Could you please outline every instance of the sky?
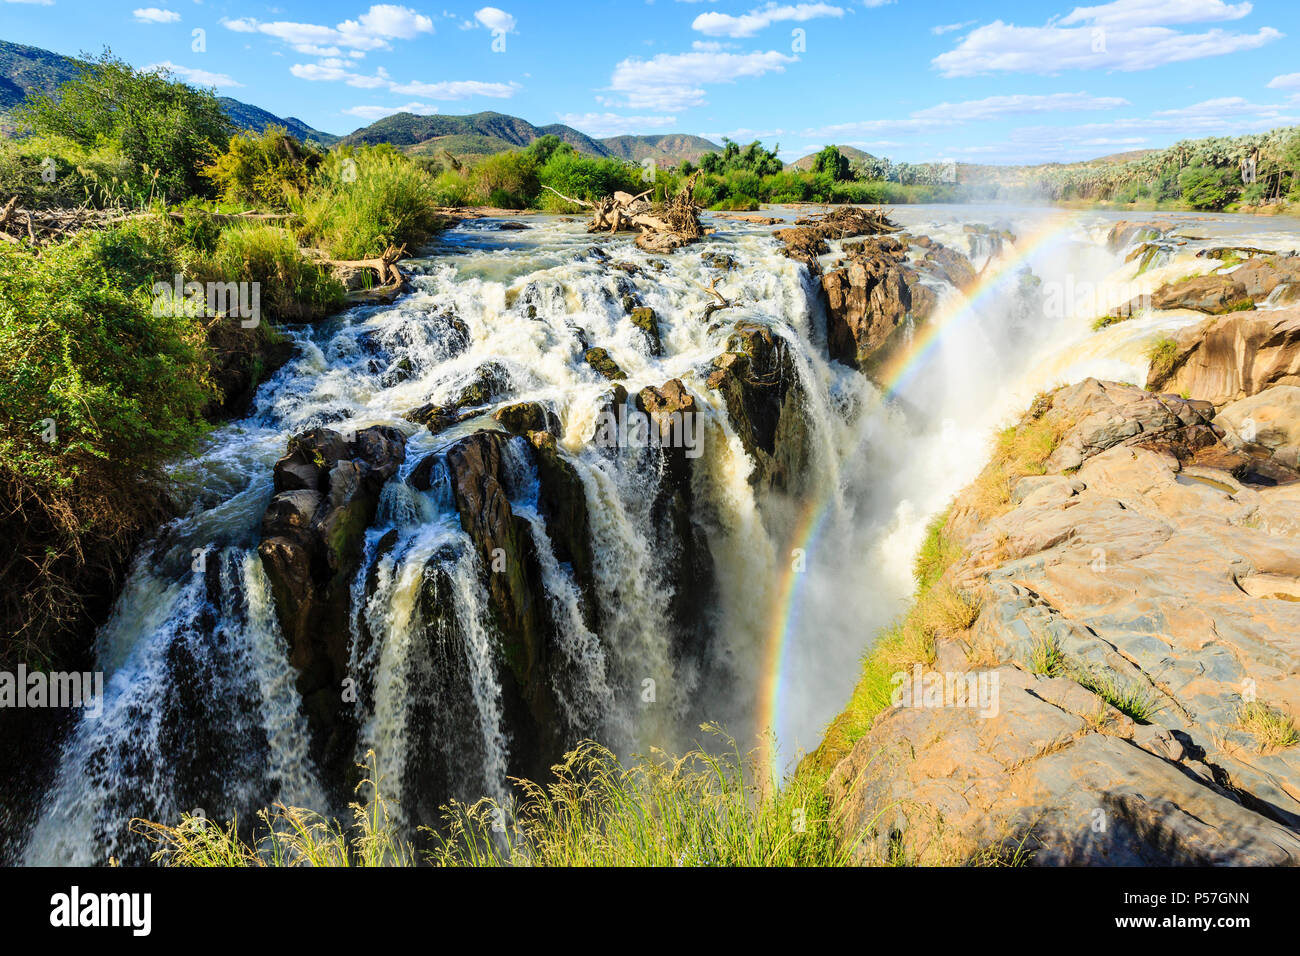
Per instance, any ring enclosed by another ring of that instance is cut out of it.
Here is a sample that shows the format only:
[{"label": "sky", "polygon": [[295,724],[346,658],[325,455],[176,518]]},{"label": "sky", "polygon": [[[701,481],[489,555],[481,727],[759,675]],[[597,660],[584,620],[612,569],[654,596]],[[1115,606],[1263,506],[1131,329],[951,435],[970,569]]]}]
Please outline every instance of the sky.
[{"label": "sky", "polygon": [[274,4],[234,0],[0,0],[0,38],[72,55],[104,48],[140,67],[165,66],[179,77],[331,133],[344,134],[394,112],[461,114],[495,109],[543,125],[560,121],[596,137],[676,132],[763,143],[789,161],[834,142],[903,161],[1010,163],[1065,162],[1135,149],[1158,148],[1188,137],[1233,135],[1300,123],[1300,4],[1295,0],[1120,0],[1085,7],[1044,0],[839,0],[835,2],[754,3],[743,0],[508,0],[507,6],[282,0]]}]

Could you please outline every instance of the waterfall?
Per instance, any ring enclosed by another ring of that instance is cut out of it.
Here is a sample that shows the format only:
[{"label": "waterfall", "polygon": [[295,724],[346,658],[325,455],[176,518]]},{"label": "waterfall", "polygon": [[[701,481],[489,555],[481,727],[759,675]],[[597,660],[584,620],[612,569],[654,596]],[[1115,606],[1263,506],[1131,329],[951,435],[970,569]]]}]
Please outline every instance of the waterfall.
[{"label": "waterfall", "polygon": [[[1195,262],[1196,241],[1144,260],[1106,249],[1107,215],[1067,218],[1044,244],[962,230],[969,223],[990,223],[1021,238],[1035,233],[1054,211],[906,206],[894,214],[909,231],[971,253],[976,271],[1016,265],[1008,280],[964,293],[938,282],[939,312],[964,316],[935,337],[912,375],[886,394],[863,375],[826,359],[825,318],[808,274],[759,226],[722,220],[703,242],[665,257],[643,253],[625,237],[589,236],[579,223],[538,216],[527,230],[504,232],[470,221],[440,236],[427,259],[415,260],[414,290],[391,306],[363,307],[294,334],[298,356],[261,387],[250,415],[214,431],[201,453],[177,466],[191,505],[142,551],[95,647],[107,683],[103,716],[82,718],[64,742],[56,778],[25,844],[27,863],[142,862],[149,849],[126,829],[133,816],[174,823],[184,811],[249,821],[274,801],[337,812],[308,748],[309,725],[257,545],[274,464],[291,436],[317,426],[350,433],[380,423],[408,432],[405,465],[383,490],[356,576],[348,582],[348,654],[356,761],[373,749],[390,803],[404,826],[433,823],[442,800],[508,796],[507,776],[528,745],[518,722],[518,663],[506,659],[496,630],[485,562],[457,513],[445,452],[477,429],[496,427],[486,414],[498,402],[540,402],[559,419],[558,450],[584,495],[594,549],[587,586],[547,525],[531,448],[523,437],[505,443],[508,506],[526,530],[555,639],[549,679],[564,733],[593,735],[623,753],[694,743],[699,719],[720,720],[744,741],[755,734],[764,654],[775,631],[783,642],[776,732],[786,758],[811,747],[851,692],[860,656],[875,633],[901,611],[912,591],[911,564],[928,519],[980,471],[993,430],[1023,409],[1036,391],[1092,374],[1141,382],[1148,342],[1197,318],[1152,312],[1095,333],[1086,314],[1043,317],[1044,291],[1067,281],[1149,290]],[[690,467],[690,532],[706,545],[712,574],[691,647],[670,633],[666,613],[683,581],[681,544],[661,518],[670,479],[655,449],[606,449],[591,442],[610,386],[582,357],[588,346],[604,347],[623,369],[629,394],[679,377],[698,404],[704,452]],[[789,359],[811,445],[804,490],[795,498],[755,490],[754,465],[720,395],[705,382],[739,319],[770,327]],[[501,370],[500,390],[478,416],[435,434],[402,419],[414,407],[453,400],[489,361]],[[795,547],[808,553],[788,607],[773,602]],[[655,310],[661,350],[627,316],[629,303]],[[427,492],[405,480],[431,458]],[[732,304],[707,319],[712,286]],[[908,337],[920,345],[927,327],[908,318]]]}]

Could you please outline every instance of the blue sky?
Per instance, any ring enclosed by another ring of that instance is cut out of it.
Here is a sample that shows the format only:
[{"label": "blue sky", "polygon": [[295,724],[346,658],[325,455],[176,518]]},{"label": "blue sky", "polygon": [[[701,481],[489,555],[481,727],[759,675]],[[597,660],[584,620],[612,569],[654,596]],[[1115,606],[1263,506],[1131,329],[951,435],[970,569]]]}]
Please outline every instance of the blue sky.
[{"label": "blue sky", "polygon": [[0,0],[0,38],[74,55],[108,46],[136,66],[166,65],[182,77],[326,131],[343,134],[396,110],[455,114],[497,109],[538,123],[565,122],[597,137],[626,133],[684,132],[780,145],[783,158],[792,159],[834,141],[900,160],[995,162],[1066,161],[1132,149],[1164,146],[1184,137],[1235,134],[1300,123],[1300,4],[1292,0],[1124,0],[1082,7],[1055,2],[920,0],[759,3],[740,0],[590,0],[570,3],[504,0],[505,6],[281,0],[274,4],[237,0]]}]

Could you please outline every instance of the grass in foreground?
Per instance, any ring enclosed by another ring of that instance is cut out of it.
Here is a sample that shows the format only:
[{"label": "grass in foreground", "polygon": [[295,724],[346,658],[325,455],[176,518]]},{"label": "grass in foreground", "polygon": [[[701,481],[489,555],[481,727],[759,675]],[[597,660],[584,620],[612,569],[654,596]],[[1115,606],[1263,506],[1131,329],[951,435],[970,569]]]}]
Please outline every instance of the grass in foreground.
[{"label": "grass in foreground", "polygon": [[241,840],[235,827],[186,816],[177,827],[135,820],[135,830],[158,845],[153,860],[171,866],[407,866],[421,861],[440,866],[835,866],[850,864],[855,844],[836,839],[822,777],[801,773],[779,789],[754,785],[755,756],[741,757],[734,740],[707,724],[704,729],[719,735],[731,748],[721,756],[698,749],[676,758],[657,751],[626,766],[611,751],[587,740],[568,753],[547,785],[515,779],[517,799],[508,807],[485,798],[471,804],[454,802],[445,808],[442,828],[423,831],[432,847],[420,855],[401,839],[382,796],[373,757],[353,808],[354,824],[349,831],[311,811],[281,805],[261,814],[262,833],[249,844]]},{"label": "grass in foreground", "polygon": [[1164,708],[1151,690],[1137,683],[1127,681],[1111,671],[1080,665],[1066,668],[1068,675],[1081,686],[1100,697],[1120,712],[1141,723],[1147,723]]},{"label": "grass in foreground", "polygon": [[1241,728],[1256,738],[1260,753],[1270,753],[1300,744],[1300,733],[1293,718],[1278,708],[1257,701],[1244,704],[1239,711],[1238,723]]}]

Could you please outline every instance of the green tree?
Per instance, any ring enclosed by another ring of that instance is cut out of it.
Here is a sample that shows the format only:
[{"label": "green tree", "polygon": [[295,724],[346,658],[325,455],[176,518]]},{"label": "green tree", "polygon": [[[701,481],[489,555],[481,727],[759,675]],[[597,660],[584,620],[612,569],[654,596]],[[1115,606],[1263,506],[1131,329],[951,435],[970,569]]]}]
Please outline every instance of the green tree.
[{"label": "green tree", "polygon": [[212,165],[202,169],[201,174],[216,185],[223,201],[234,204],[287,210],[291,199],[302,195],[309,184],[312,174],[322,161],[320,153],[289,135],[283,126],[271,125],[260,133],[247,132],[231,137],[227,150],[215,159]]},{"label": "green tree", "polygon": [[1182,198],[1193,207],[1199,209],[1221,209],[1236,196],[1239,190],[1239,179],[1235,169],[1203,166],[1192,166],[1183,170],[1179,177]]},{"label": "green tree", "polygon": [[833,145],[828,145],[819,152],[814,159],[812,172],[829,174],[834,181],[842,181],[850,178],[850,167],[849,160]]},{"label": "green tree", "polygon": [[227,146],[232,126],[212,90],[197,89],[174,79],[166,70],[138,71],[106,49],[100,56],[87,59],[78,77],[61,85],[51,93],[29,94],[28,100],[16,110],[18,122],[37,133],[62,136],[88,148],[109,144],[116,146],[132,165],[134,175],[168,200],[211,193],[211,184],[201,176],[200,170]]}]

